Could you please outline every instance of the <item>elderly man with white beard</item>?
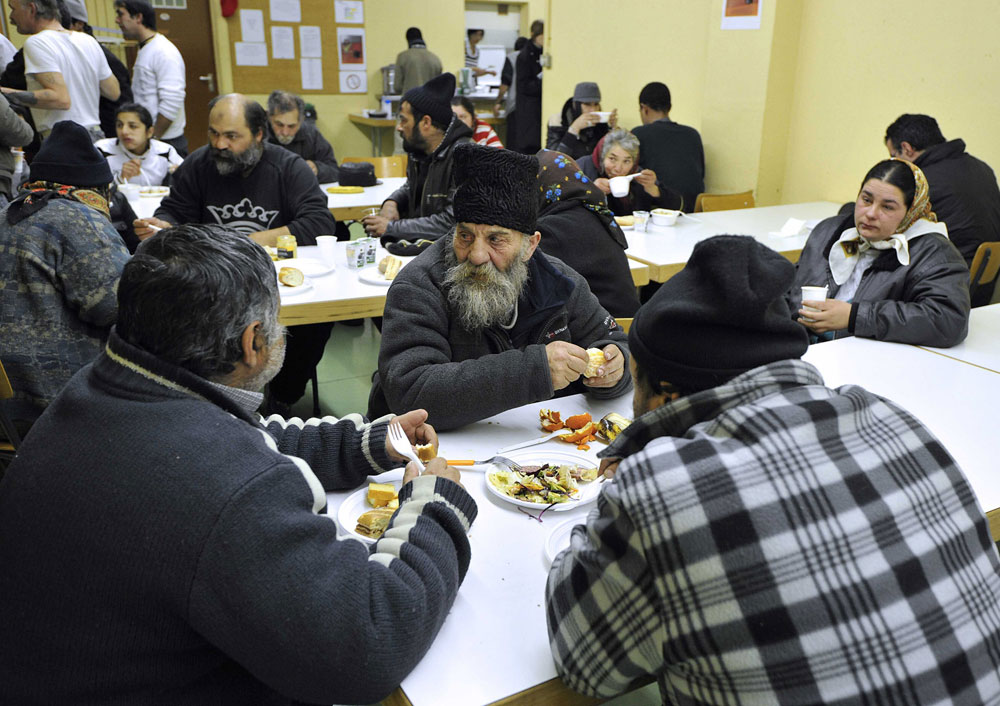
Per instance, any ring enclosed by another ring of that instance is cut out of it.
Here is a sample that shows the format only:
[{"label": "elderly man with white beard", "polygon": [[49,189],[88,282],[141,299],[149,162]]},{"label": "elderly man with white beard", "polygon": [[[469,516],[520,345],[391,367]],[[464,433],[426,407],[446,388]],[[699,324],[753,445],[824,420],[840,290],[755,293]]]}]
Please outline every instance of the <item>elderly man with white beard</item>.
[{"label": "elderly man with white beard", "polygon": [[[520,405],[581,392],[600,398],[617,397],[631,390],[626,335],[598,301],[583,278],[563,262],[536,249],[541,237],[535,226],[539,201],[537,181],[538,159],[511,151],[466,144],[455,147],[456,191],[454,205],[457,224],[452,236],[439,239],[399,273],[387,295],[378,368],[369,401],[369,417],[412,406],[415,399],[429,414],[429,420],[438,430],[455,428]],[[583,377],[588,365],[587,348],[601,349],[605,358],[593,377]]]}]

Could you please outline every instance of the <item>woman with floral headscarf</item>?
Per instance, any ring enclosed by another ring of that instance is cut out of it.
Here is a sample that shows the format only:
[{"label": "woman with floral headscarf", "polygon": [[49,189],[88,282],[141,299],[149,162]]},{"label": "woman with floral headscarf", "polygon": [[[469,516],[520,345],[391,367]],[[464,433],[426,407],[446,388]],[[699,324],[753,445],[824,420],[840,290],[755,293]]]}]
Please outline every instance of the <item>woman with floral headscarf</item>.
[{"label": "woman with floral headscarf", "polygon": [[639,304],[625,251],[627,242],[606,203],[603,192],[594,185],[593,181],[582,173],[573,159],[566,154],[550,150],[541,150],[536,154],[539,161],[538,185],[540,200],[537,228],[542,235],[539,247],[542,251],[563,261],[584,277],[601,305],[615,317],[632,317]]},{"label": "woman with floral headscarf", "polygon": [[[969,272],[960,253],[949,240],[945,224],[937,221],[929,203],[927,182],[921,170],[906,160],[892,159],[880,162],[865,175],[852,215],[834,217],[820,222],[812,232],[802,253],[789,299],[798,320],[821,340],[852,335],[890,341],[944,347],[956,345],[967,336],[969,311]],[[827,301],[801,301],[801,286],[827,286]]]}]

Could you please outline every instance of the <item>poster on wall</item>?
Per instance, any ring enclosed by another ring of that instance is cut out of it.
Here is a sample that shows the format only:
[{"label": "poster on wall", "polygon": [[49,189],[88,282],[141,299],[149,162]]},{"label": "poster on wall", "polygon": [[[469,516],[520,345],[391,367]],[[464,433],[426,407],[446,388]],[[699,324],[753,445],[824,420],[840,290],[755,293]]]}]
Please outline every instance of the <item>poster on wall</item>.
[{"label": "poster on wall", "polygon": [[367,93],[367,74],[363,71],[340,71],[340,93]]},{"label": "poster on wall", "polygon": [[335,0],[335,21],[339,24],[363,24],[364,20],[363,2],[360,0]]},{"label": "poster on wall", "polygon": [[293,28],[285,26],[271,26],[272,59],[295,59],[294,38]]},{"label": "poster on wall", "polygon": [[761,6],[762,0],[722,0],[722,14],[721,29],[728,30],[760,29]]},{"label": "poster on wall", "polygon": [[339,50],[339,61],[341,69],[345,71],[357,71],[366,70],[365,30],[361,28],[347,27],[337,27],[337,38]]}]

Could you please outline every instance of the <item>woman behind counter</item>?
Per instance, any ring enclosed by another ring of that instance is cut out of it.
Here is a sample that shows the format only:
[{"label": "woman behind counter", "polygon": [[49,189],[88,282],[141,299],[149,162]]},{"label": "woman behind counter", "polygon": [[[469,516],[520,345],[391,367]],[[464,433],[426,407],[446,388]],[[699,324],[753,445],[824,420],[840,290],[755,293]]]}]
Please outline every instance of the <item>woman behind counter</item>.
[{"label": "woman behind counter", "polygon": [[[929,201],[927,182],[921,170],[908,161],[893,159],[879,162],[865,175],[852,215],[831,217],[819,223],[810,235],[797,266],[793,287],[788,296],[793,311],[798,310],[798,320],[821,340],[853,335],[887,341],[943,347],[955,346],[967,336],[970,305],[968,269],[961,255],[948,238],[946,224],[937,222]],[[828,286],[828,300],[801,302],[801,286]],[[803,303],[820,311],[809,311],[802,308]]]},{"label": "woman behind counter", "polygon": [[[581,169],[606,196],[607,204],[614,214],[620,216],[629,215],[638,210],[651,210],[655,208],[682,210],[684,204],[681,195],[659,184],[655,172],[649,169],[639,169],[639,140],[632,133],[620,128],[614,128],[597,145],[592,154],[579,158],[578,163]],[[616,197],[612,194],[609,179],[618,176],[626,176],[633,173],[637,174],[629,183],[629,192],[623,197]]]}]

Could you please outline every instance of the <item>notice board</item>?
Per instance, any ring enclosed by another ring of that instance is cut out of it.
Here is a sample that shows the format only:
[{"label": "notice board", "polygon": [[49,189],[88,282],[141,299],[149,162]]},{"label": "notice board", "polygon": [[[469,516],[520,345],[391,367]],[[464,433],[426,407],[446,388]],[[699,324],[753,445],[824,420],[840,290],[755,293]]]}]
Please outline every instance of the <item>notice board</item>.
[{"label": "notice board", "polygon": [[267,93],[279,89],[301,94],[367,93],[367,53],[363,0],[241,0],[237,12],[227,19],[231,44],[234,90],[241,93]]}]

